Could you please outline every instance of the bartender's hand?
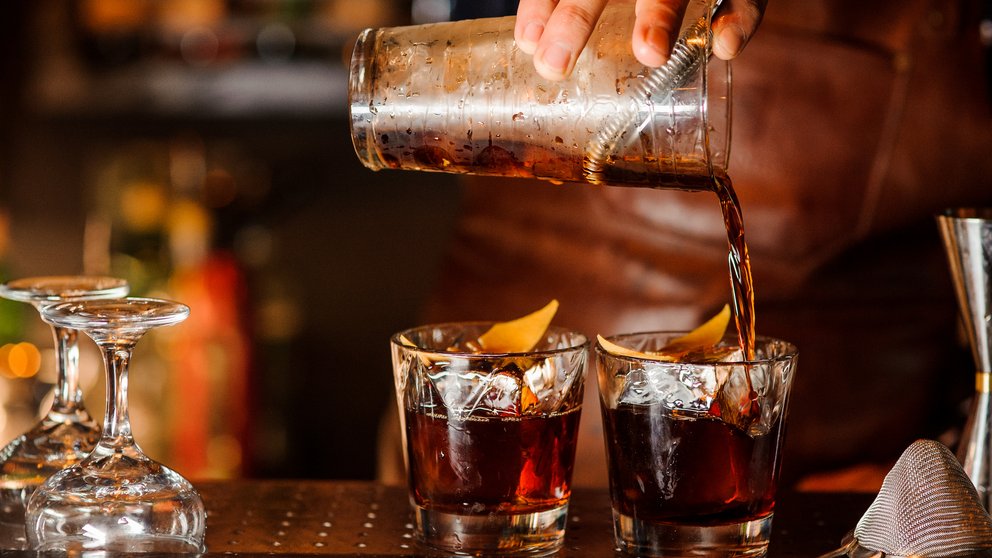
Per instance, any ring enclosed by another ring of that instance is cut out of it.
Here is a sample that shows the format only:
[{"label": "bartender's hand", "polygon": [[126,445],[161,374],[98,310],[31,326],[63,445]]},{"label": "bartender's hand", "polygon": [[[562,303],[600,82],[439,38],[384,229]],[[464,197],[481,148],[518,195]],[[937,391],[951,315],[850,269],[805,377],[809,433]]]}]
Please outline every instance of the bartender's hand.
[{"label": "bartender's hand", "polygon": [[[563,79],[570,74],[577,58],[592,32],[608,0],[519,0],[514,37],[520,49],[534,56],[534,64],[539,74],[550,80]],[[636,57],[645,66],[658,67],[665,63],[677,38],[688,0],[619,0],[618,3],[628,3],[636,13],[631,46]],[[713,22],[713,54],[721,59],[730,60],[740,53],[759,25],[768,0],[724,0]]]}]

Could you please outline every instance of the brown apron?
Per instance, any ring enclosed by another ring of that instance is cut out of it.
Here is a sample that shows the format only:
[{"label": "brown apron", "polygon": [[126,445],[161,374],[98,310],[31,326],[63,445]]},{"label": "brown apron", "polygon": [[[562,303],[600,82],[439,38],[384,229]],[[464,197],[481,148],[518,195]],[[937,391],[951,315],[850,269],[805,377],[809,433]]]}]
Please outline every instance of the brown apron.
[{"label": "brown apron", "polygon": [[[960,426],[960,404],[972,386],[971,363],[955,335],[955,304],[932,215],[944,206],[992,204],[992,108],[978,36],[977,2],[950,0],[771,0],[759,32],[733,65],[733,136],[729,171],[742,203],[755,280],[758,333],[787,339],[799,345],[801,357],[790,410],[785,469],[787,479],[856,462],[893,460],[911,440]],[[562,303],[556,322],[590,334],[691,328],[730,299],[726,237],[715,196],[708,194],[476,178],[466,180],[463,209],[423,321],[512,318],[540,307],[553,297]],[[594,367],[590,367],[575,483],[604,486],[606,478]]]}]

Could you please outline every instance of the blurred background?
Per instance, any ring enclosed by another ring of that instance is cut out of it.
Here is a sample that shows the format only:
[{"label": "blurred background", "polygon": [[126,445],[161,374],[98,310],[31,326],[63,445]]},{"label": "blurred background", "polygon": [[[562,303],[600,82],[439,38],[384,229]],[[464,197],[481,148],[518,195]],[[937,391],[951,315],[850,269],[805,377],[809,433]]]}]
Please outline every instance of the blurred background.
[{"label": "blurred background", "polygon": [[[386,176],[364,170],[353,153],[347,121],[347,63],[353,42],[362,28],[444,19],[451,9],[445,0],[42,0],[0,3],[0,279],[52,274],[111,274],[129,279],[133,295],[170,297],[190,305],[193,315],[181,326],[149,334],[138,347],[131,376],[131,414],[137,440],[146,452],[192,478],[255,476],[322,478],[372,478],[375,474],[375,441],[381,416],[393,400],[387,336],[415,323],[458,205],[459,191],[451,176],[414,173]],[[31,306],[0,300],[0,437],[4,443],[28,428],[47,407],[55,372],[51,332]],[[98,418],[103,415],[103,373],[94,344],[83,338],[81,365],[88,409]]]}]

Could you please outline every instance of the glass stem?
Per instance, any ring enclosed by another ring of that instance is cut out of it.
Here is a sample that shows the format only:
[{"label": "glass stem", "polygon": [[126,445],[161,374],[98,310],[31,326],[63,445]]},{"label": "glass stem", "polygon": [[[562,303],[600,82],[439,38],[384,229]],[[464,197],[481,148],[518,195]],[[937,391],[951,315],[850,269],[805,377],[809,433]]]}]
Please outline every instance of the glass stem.
[{"label": "glass stem", "polygon": [[79,363],[78,330],[56,326],[52,326],[56,348],[56,363],[57,377],[54,396],[51,411],[56,413],[73,414],[84,408],[82,392],[79,383]]},{"label": "glass stem", "polygon": [[105,363],[107,374],[106,388],[107,392],[107,403],[104,420],[102,445],[107,445],[118,448],[134,445],[128,413],[128,369],[134,343],[124,345],[109,343],[101,346]]}]

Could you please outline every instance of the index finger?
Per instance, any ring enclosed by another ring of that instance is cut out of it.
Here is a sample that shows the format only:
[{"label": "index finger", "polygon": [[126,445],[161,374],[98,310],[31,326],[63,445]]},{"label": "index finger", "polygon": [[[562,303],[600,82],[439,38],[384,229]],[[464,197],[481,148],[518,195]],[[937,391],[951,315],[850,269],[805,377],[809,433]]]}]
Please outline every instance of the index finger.
[{"label": "index finger", "polygon": [[514,38],[517,45],[523,52],[533,55],[547,23],[553,11],[555,4],[555,0],[520,0],[516,13],[514,33]]},{"label": "index finger", "polygon": [[606,0],[562,0],[553,8],[534,51],[534,65],[540,75],[551,80],[562,80],[570,74],[578,57],[589,38],[606,4]]},{"label": "index finger", "polygon": [[636,7],[636,17],[632,39],[632,48],[636,58],[643,64],[650,67],[661,67],[668,59],[673,45],[678,35],[680,26],[687,7],[688,0],[637,0]]}]

